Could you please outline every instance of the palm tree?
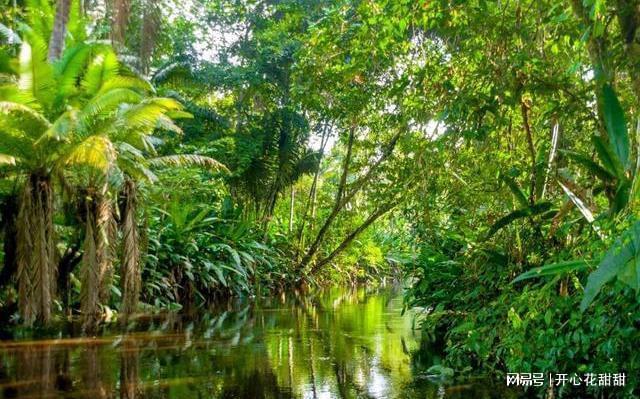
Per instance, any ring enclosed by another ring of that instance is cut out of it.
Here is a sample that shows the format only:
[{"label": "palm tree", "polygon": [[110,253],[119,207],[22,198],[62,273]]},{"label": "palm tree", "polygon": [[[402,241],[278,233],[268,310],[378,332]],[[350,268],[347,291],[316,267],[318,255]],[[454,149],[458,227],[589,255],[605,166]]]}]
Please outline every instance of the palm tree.
[{"label": "palm tree", "polygon": [[[153,176],[145,166],[145,154],[155,153],[154,140],[150,135],[157,127],[179,131],[170,117],[185,116],[178,102],[169,98],[149,97],[154,91],[149,83],[135,76],[123,74],[123,69],[112,50],[107,48],[88,68],[86,85],[88,94],[112,93],[112,97],[103,102],[89,104],[85,109],[95,108],[101,110],[83,123],[77,124],[67,152],[61,158],[66,168],[65,179],[81,195],[83,208],[85,235],[81,279],[82,284],[81,301],[84,329],[89,331],[96,327],[101,315],[101,305],[106,299],[108,283],[112,268],[116,230],[113,208],[114,191],[122,188],[126,205],[123,215],[123,246],[122,273],[124,314],[131,312],[137,303],[140,283],[139,276],[138,243],[135,216],[135,179],[142,177],[153,180]],[[91,68],[99,68],[101,73],[91,74]]]},{"label": "palm tree", "polygon": [[175,99],[153,97],[153,87],[123,66],[110,46],[98,44],[79,44],[66,49],[59,60],[49,62],[45,28],[39,25],[37,30],[25,27],[19,57],[19,69],[0,87],[0,165],[22,183],[17,220],[17,262],[19,286],[19,311],[26,326],[38,321],[45,324],[50,321],[55,282],[54,209],[54,179],[73,189],[81,198],[85,236],[83,248],[81,279],[82,283],[81,304],[85,327],[91,329],[100,316],[100,305],[106,297],[105,287],[111,272],[116,233],[113,211],[115,192],[121,190],[124,198],[122,275],[125,313],[132,312],[137,303],[140,281],[136,220],[136,183],[143,179],[155,181],[151,167],[194,164],[217,168],[224,167],[210,158],[188,155],[158,157],[155,148],[157,141],[151,134],[158,128],[182,133],[171,118],[188,116]]},{"label": "palm tree", "polygon": [[[139,254],[139,237],[137,226],[138,184],[142,182],[155,183],[157,178],[151,169],[160,168],[190,166],[196,166],[219,171],[228,171],[224,165],[211,158],[199,155],[187,154],[157,156],[150,133],[145,141],[149,144],[146,151],[122,151],[119,160],[120,169],[124,171],[125,179],[120,192],[121,204],[120,210],[122,235],[121,280],[122,302],[121,310],[125,323],[131,313],[135,312],[139,298],[141,282],[141,274]],[[164,128],[170,128],[176,132],[180,132],[179,128],[165,125]],[[139,134],[145,130],[139,128],[135,131]]]},{"label": "palm tree", "polygon": [[47,46],[45,41],[31,29],[25,28],[19,56],[18,69],[12,78],[2,86],[0,102],[0,163],[16,178],[23,182],[19,200],[17,223],[17,265],[19,292],[19,311],[25,324],[30,325],[39,320],[46,324],[50,321],[55,279],[54,261],[53,216],[54,211],[53,180],[58,171],[60,150],[66,143],[62,138],[69,133],[70,123],[77,115],[64,108],[67,103],[78,98],[72,81],[77,77],[78,67],[88,55],[89,51],[72,50],[62,59],[54,63],[47,62]]},{"label": "palm tree", "polygon": [[[54,209],[54,178],[67,176],[63,171],[67,169],[84,169],[83,187],[91,200],[86,204],[87,226],[84,260],[86,282],[108,266],[109,260],[103,240],[105,230],[109,224],[110,204],[105,172],[115,163],[116,149],[109,136],[117,132],[116,139],[125,142],[120,135],[142,126],[155,126],[168,109],[179,110],[177,102],[167,99],[146,100],[146,94],[152,92],[152,86],[122,69],[115,54],[108,46],[82,44],[68,48],[58,61],[48,62],[47,42],[31,28],[25,28],[18,61],[19,67],[12,79],[1,87],[0,110],[0,164],[22,182],[17,221],[17,259],[19,294],[19,311],[26,326],[38,321],[45,324],[50,321],[55,279],[54,259],[55,255],[53,219]],[[92,284],[87,283],[84,291],[93,293]],[[170,118],[164,117],[163,124],[171,125]],[[93,308],[89,301],[84,301],[86,309]],[[125,104],[138,104],[138,107],[126,107]],[[134,143],[144,147],[146,143]],[[131,140],[140,139],[134,135]]]},{"label": "palm tree", "polygon": [[[116,228],[113,213],[114,191],[120,191],[121,205],[122,256],[121,261],[122,311],[125,320],[136,309],[140,288],[139,248],[136,215],[138,182],[143,181],[154,183],[157,179],[151,169],[157,167],[196,165],[217,169],[225,169],[222,165],[211,158],[190,154],[158,157],[155,148],[160,140],[151,134],[157,129],[183,133],[171,118],[188,117],[188,113],[182,112],[182,106],[174,99],[151,96],[154,89],[142,79],[132,76],[124,77],[115,73],[102,84],[108,87],[116,81],[121,88],[127,88],[140,96],[133,96],[120,103],[112,112],[104,112],[94,119],[88,128],[78,130],[74,136],[78,144],[68,147],[73,150],[64,156],[65,162],[70,166],[67,180],[73,182],[83,198],[85,221],[85,244],[84,248],[81,299],[85,330],[89,331],[95,328],[100,317],[100,304],[106,300],[106,289],[112,266]],[[110,49],[106,54],[115,55]]]}]

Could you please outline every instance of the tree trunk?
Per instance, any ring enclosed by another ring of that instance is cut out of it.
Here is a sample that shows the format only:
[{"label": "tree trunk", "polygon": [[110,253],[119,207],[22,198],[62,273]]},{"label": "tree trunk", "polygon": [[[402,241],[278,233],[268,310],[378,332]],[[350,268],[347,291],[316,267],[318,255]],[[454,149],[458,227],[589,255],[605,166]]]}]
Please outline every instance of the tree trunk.
[{"label": "tree trunk", "polygon": [[523,100],[521,100],[521,111],[523,120],[523,124],[527,141],[528,146],[529,154],[531,158],[530,185],[529,202],[532,207],[536,201],[536,191],[535,193],[537,179],[536,152],[534,141],[529,120],[529,112],[530,106]]},{"label": "tree trunk", "polygon": [[80,262],[82,258],[82,253],[79,251],[82,244],[81,240],[69,246],[66,251],[60,259],[58,263],[57,272],[57,285],[58,291],[61,297],[63,310],[67,316],[71,316],[71,294],[70,290],[71,286],[70,276],[72,271]]},{"label": "tree trunk", "polygon": [[328,229],[342,208],[343,206],[343,194],[346,184],[351,158],[353,145],[355,140],[355,127],[352,127],[349,132],[349,136],[347,144],[347,150],[344,161],[340,180],[335,200],[335,203],[332,211],[317,234],[315,239],[298,265],[298,270],[303,270],[309,263],[315,255]]},{"label": "tree trunk", "polygon": [[317,234],[315,239],[298,265],[296,270],[300,271],[304,270],[315,256],[329,228],[340,212],[344,207],[371,179],[378,168],[392,153],[402,132],[400,131],[395,134],[387,144],[378,160],[374,162],[365,174],[353,183],[350,190],[346,193],[346,180],[348,172],[350,155],[353,137],[353,129],[350,135],[350,142],[342,173],[334,207]]},{"label": "tree trunk", "polygon": [[352,243],[355,238],[364,231],[379,218],[391,210],[396,205],[393,203],[388,203],[379,208],[373,213],[357,228],[353,231],[341,242],[337,248],[332,251],[329,255],[315,264],[311,270],[312,274],[317,272],[324,266],[329,263]]},{"label": "tree trunk", "polygon": [[630,78],[631,76],[633,90],[636,98],[636,104],[640,104],[640,10],[640,0],[617,0],[616,11],[621,32],[623,37],[625,48],[625,54],[628,61]]},{"label": "tree trunk", "polygon": [[129,338],[127,337],[123,339],[123,349],[120,356],[121,369],[120,370],[120,399],[135,399],[143,397],[143,392],[139,389],[140,379],[140,366],[139,358],[140,356],[139,345],[134,338]]},{"label": "tree trunk", "polygon": [[121,283],[122,299],[122,311],[126,320],[129,315],[135,312],[138,304],[141,282],[141,273],[139,261],[139,238],[136,218],[137,204],[137,189],[134,181],[127,179],[123,191],[122,224],[121,222],[122,236]]},{"label": "tree trunk", "polygon": [[130,14],[130,0],[113,0],[113,11],[111,29],[111,35],[112,43],[116,50],[121,50],[125,45],[126,31]]},{"label": "tree trunk", "polygon": [[293,231],[294,217],[295,195],[296,193],[295,186],[291,185],[290,201],[289,220],[288,227],[288,231],[290,235]]},{"label": "tree trunk", "polygon": [[157,0],[146,0],[143,12],[141,31],[141,41],[139,54],[141,62],[141,69],[144,74],[148,74],[152,56],[156,45],[156,41],[161,25],[161,15]]},{"label": "tree trunk", "polygon": [[4,232],[3,241],[4,260],[2,269],[0,272],[0,289],[9,283],[17,270],[17,240],[16,219],[18,212],[18,201],[17,196],[13,194],[5,198],[0,209],[3,232]]},{"label": "tree trunk", "polygon": [[17,224],[17,261],[18,283],[18,305],[20,315],[25,325],[30,326],[37,322],[47,325],[51,318],[51,310],[55,288],[55,280],[53,226],[53,192],[50,177],[35,174],[29,176],[26,183],[21,196]]},{"label": "tree trunk", "polygon": [[59,59],[64,49],[65,40],[67,31],[67,27],[71,4],[71,0],[58,0],[57,3],[53,30],[50,38],[48,56],[49,61],[54,61]]},{"label": "tree trunk", "polygon": [[83,322],[83,331],[87,333],[94,332],[102,316],[101,304],[108,298],[108,285],[112,270],[112,255],[111,246],[115,235],[114,220],[113,222],[111,203],[107,197],[105,188],[101,192],[89,193],[85,203],[86,216],[84,250],[82,259],[81,288],[81,307]]},{"label": "tree trunk", "polygon": [[320,172],[320,167],[324,154],[325,149],[328,142],[329,132],[330,127],[328,123],[325,123],[322,132],[321,136],[320,155],[317,162],[313,180],[306,206],[300,221],[297,233],[298,244],[296,250],[298,260],[303,247],[304,231],[307,219],[307,215],[310,211],[309,229],[313,231],[314,224],[313,224],[316,214],[317,190]]}]

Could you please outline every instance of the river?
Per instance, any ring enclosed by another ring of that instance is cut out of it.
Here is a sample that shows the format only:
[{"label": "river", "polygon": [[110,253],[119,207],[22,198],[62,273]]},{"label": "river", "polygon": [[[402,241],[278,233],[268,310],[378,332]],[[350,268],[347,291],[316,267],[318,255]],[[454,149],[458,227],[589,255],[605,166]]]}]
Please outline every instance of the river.
[{"label": "river", "polygon": [[356,289],[334,288],[303,295],[283,294],[274,298],[228,304],[221,309],[204,312],[195,320],[174,315],[142,318],[125,333],[112,326],[98,337],[79,337],[68,331],[57,333],[52,337],[35,340],[5,340],[0,343],[0,395],[7,398],[50,397],[129,398],[475,398],[503,398],[496,387],[486,383],[444,384],[429,378],[423,366],[424,359],[437,360],[437,356],[420,349],[420,333],[413,328],[413,313],[401,315],[402,297],[399,287],[371,288],[360,287]]}]

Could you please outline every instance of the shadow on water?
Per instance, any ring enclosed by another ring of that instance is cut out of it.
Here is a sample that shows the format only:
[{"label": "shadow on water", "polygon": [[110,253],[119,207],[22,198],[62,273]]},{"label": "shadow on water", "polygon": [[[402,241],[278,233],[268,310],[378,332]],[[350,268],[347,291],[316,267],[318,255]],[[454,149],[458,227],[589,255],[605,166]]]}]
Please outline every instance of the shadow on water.
[{"label": "shadow on water", "polygon": [[437,360],[434,354],[420,348],[419,334],[412,329],[412,314],[401,316],[401,294],[398,288],[354,289],[335,288],[304,296],[286,295],[249,304],[238,303],[225,310],[206,312],[196,320],[186,320],[174,315],[160,318],[142,318],[125,334],[116,331],[94,338],[68,337],[33,341],[0,341],[0,396],[7,398],[47,397],[136,398],[393,398],[498,398],[507,397],[499,388],[485,382],[456,385],[437,384],[425,377],[424,364]]}]

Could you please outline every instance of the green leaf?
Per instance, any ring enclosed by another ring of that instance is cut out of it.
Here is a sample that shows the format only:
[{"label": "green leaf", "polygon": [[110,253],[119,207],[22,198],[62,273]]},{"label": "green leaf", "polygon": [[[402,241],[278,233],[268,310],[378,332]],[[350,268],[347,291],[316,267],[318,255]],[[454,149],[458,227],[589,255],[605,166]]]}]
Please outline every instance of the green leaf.
[{"label": "green leaf", "polygon": [[606,128],[608,134],[610,147],[616,155],[618,160],[625,170],[628,170],[630,166],[629,157],[629,140],[624,112],[619,102],[618,98],[613,89],[608,83],[603,86],[603,99],[604,117]]},{"label": "green leaf", "polygon": [[552,204],[546,201],[537,203],[530,207],[518,209],[508,214],[500,219],[492,226],[487,235],[486,240],[493,236],[496,232],[510,224],[516,220],[526,217],[538,215],[545,213],[550,210]]},{"label": "green leaf", "polygon": [[610,182],[616,178],[615,174],[600,165],[596,162],[592,160],[589,156],[577,152],[566,150],[560,150],[563,154],[572,160],[586,168],[590,172],[605,182]]},{"label": "green leaf", "polygon": [[[588,279],[583,298],[580,307],[582,311],[586,310],[605,284],[617,276],[624,282],[637,290],[638,283],[636,278],[633,282],[630,276],[638,274],[638,270],[640,257],[640,220],[621,235],[608,250],[595,271],[591,273]],[[635,273],[629,273],[627,267],[635,267]],[[633,266],[627,266],[630,262]]]},{"label": "green leaf", "polygon": [[178,154],[176,155],[170,155],[149,159],[149,165],[156,167],[181,167],[196,166],[211,170],[230,172],[225,165],[212,158],[195,154]]},{"label": "green leaf", "polygon": [[225,287],[229,286],[224,275],[221,265],[212,265],[212,267],[214,271],[216,274],[218,281]]},{"label": "green leaf", "polygon": [[626,207],[629,201],[630,195],[631,183],[627,178],[621,180],[617,188],[611,207],[611,214],[617,214]]},{"label": "green leaf", "polygon": [[516,199],[522,207],[529,207],[530,204],[525,195],[513,178],[505,175],[501,175],[501,179],[505,182],[512,192]]},{"label": "green leaf", "polygon": [[602,137],[596,135],[592,135],[592,142],[604,167],[612,174],[619,177],[624,175],[621,164],[616,156],[612,151],[605,141]]},{"label": "green leaf", "polygon": [[589,263],[583,260],[572,260],[540,266],[523,273],[513,280],[512,283],[528,279],[547,276],[554,276],[563,273],[583,269],[589,266]]},{"label": "green leaf", "polygon": [[567,187],[563,183],[559,182],[559,184],[563,190],[578,209],[584,217],[589,223],[593,223],[595,219],[590,209],[586,206],[582,200]]},{"label": "green leaf", "polygon": [[51,64],[48,63],[46,57],[46,45],[38,38],[34,35],[30,35],[29,40],[22,41],[19,57],[19,72],[18,89],[30,100],[35,99],[41,104],[46,106],[51,103],[53,98],[52,94],[55,86]]}]

